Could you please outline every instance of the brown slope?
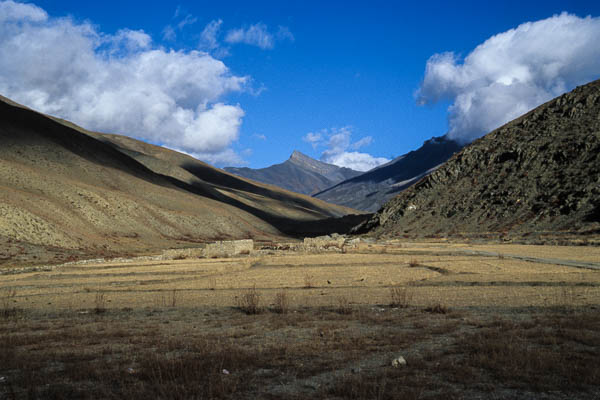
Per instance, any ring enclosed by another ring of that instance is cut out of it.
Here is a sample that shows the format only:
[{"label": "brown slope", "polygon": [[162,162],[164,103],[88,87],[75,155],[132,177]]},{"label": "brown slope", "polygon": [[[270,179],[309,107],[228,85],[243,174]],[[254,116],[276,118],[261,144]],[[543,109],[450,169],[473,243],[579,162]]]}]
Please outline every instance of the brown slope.
[{"label": "brown slope", "polygon": [[436,171],[390,201],[371,219],[357,228],[358,232],[372,232],[383,235],[405,235],[466,234],[492,232],[524,234],[535,232],[563,232],[584,233],[597,232],[600,228],[600,81],[594,81],[543,105],[494,131],[466,147]]},{"label": "brown slope", "polygon": [[[243,190],[254,187],[250,182],[238,182],[238,187],[227,187],[202,180],[171,162],[148,156],[150,161],[145,166],[143,157],[138,161],[116,146],[96,139],[81,130],[9,102],[0,101],[0,262],[14,262],[19,253],[37,253],[40,261],[46,261],[49,253],[68,255],[114,254],[183,245],[190,241],[251,237],[260,238],[280,237],[288,227],[298,228],[298,221],[309,222],[344,214],[346,209],[307,199],[297,199],[273,188],[257,187],[253,192]],[[185,159],[186,165],[198,165],[215,176],[219,171],[190,157],[153,146],[155,152],[177,159]],[[152,162],[163,162],[163,167],[172,168],[173,172],[152,170]]]},{"label": "brown slope", "polygon": [[88,132],[88,134],[114,146],[122,152],[129,155],[152,170],[160,174],[174,178],[194,188],[200,188],[205,191],[210,191],[216,197],[225,202],[236,201],[236,206],[244,208],[250,207],[254,213],[263,213],[262,217],[269,219],[278,219],[311,220],[318,218],[339,217],[360,212],[350,208],[332,204],[271,185],[261,183],[240,177],[209,165],[190,156],[165,148],[140,141],[126,136]]}]

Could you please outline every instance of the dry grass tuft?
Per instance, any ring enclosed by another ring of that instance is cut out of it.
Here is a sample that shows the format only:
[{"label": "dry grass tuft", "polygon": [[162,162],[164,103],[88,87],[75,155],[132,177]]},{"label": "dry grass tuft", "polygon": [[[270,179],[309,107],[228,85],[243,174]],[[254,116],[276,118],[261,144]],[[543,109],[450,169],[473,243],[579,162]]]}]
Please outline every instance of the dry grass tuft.
[{"label": "dry grass tuft", "polygon": [[309,274],[306,274],[304,277],[304,288],[308,289],[310,288],[314,288],[315,286],[313,280],[314,280],[314,276]]},{"label": "dry grass tuft", "polygon": [[391,300],[390,302],[390,306],[395,307],[402,308],[406,308],[410,306],[412,302],[413,298],[413,294],[409,287],[405,286],[395,286],[390,288],[390,296]]},{"label": "dry grass tuft", "polygon": [[439,303],[435,303],[425,308],[424,311],[429,313],[440,314],[446,314],[450,311],[448,307],[446,305]]},{"label": "dry grass tuft", "polygon": [[98,290],[95,295],[94,305],[94,312],[97,314],[101,314],[105,312],[106,312],[106,304],[107,300],[106,299],[105,292],[101,290]]},{"label": "dry grass tuft", "polygon": [[336,309],[335,309],[337,313],[345,315],[348,315],[353,313],[353,307],[352,307],[348,298],[344,296],[341,296],[336,299],[337,305]]},{"label": "dry grass tuft", "polygon": [[16,306],[14,306],[16,294],[17,294],[16,289],[12,288],[5,288],[0,296],[0,316],[6,319],[9,318],[14,317],[18,314],[18,310]]},{"label": "dry grass tuft", "polygon": [[409,263],[409,267],[411,268],[415,268],[420,266],[420,265],[419,261],[415,259],[411,259]]},{"label": "dry grass tuft", "polygon": [[255,284],[253,287],[239,297],[237,299],[238,308],[248,315],[258,314],[262,312],[262,308],[260,304],[260,299],[261,295],[256,289]]},{"label": "dry grass tuft", "polygon": [[289,301],[287,293],[284,291],[282,291],[275,294],[273,311],[279,314],[287,314],[289,311]]}]

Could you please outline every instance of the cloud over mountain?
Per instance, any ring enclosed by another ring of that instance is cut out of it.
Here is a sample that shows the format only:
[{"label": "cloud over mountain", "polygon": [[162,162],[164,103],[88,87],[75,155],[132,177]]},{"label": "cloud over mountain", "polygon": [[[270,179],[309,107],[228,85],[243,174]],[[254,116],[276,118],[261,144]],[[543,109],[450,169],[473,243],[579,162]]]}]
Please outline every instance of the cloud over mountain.
[{"label": "cloud over mountain", "polygon": [[427,62],[424,80],[417,94],[417,101],[422,104],[434,103],[444,99],[452,102],[449,111],[450,138],[463,142],[468,142],[494,129],[539,105],[579,85],[599,77],[600,68],[600,18],[581,17],[564,13],[543,20],[521,24],[516,28],[493,36],[478,46],[463,59],[451,52],[433,55]]},{"label": "cloud over mountain", "polygon": [[233,75],[223,62],[204,52],[167,50],[154,44],[151,37],[142,31],[123,29],[114,34],[105,34],[89,22],[79,22],[69,18],[54,18],[35,5],[3,0],[0,4],[0,93],[37,110],[71,120],[89,129],[126,134],[181,150],[211,162],[239,161],[239,157],[231,150],[230,145],[237,140],[244,112],[238,104],[224,104],[224,96],[232,92],[239,92],[246,89],[249,77]]},{"label": "cloud over mountain", "polygon": [[326,148],[321,155],[320,160],[327,163],[336,165],[340,167],[346,167],[358,171],[367,171],[389,161],[387,158],[375,157],[369,154],[356,151],[362,147],[369,145],[372,141],[372,136],[365,137],[355,142],[351,142],[352,131],[350,127],[342,127],[329,130],[325,129],[318,132],[309,132],[303,138],[304,141],[309,143],[315,148],[322,147]]}]

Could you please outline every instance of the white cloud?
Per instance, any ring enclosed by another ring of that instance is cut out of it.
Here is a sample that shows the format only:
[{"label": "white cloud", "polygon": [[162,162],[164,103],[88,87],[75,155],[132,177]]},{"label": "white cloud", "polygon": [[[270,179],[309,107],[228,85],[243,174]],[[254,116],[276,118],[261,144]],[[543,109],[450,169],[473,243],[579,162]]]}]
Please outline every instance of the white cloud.
[{"label": "white cloud", "polygon": [[296,39],[295,38],[288,27],[284,26],[279,26],[278,29],[277,35],[277,39],[281,41],[288,40],[292,42]]},{"label": "white cloud", "polygon": [[321,157],[322,161],[342,167],[346,167],[358,171],[365,172],[390,161],[386,158],[374,157],[367,153],[351,152],[344,152],[337,154],[333,154],[325,158]]},{"label": "white cloud", "polygon": [[253,134],[252,137],[263,141],[267,140],[267,139],[266,135],[262,134]]},{"label": "white cloud", "polygon": [[177,26],[181,31],[185,26],[189,25],[192,25],[196,23],[198,19],[190,14],[186,15],[177,25]]},{"label": "white cloud", "polygon": [[600,18],[582,18],[565,13],[547,19],[521,24],[517,28],[495,35],[478,46],[462,61],[453,53],[435,54],[428,60],[424,80],[417,94],[417,99],[420,104],[433,103],[442,100],[449,100],[453,103],[449,108],[450,137],[463,142],[468,142],[494,129],[545,102],[579,85],[598,78],[600,70]]},{"label": "white cloud", "polygon": [[11,21],[17,22],[20,21],[31,21],[38,22],[47,20],[48,16],[44,10],[34,5],[30,4],[17,3],[11,0],[0,2],[0,23]]},{"label": "white cloud", "polygon": [[223,104],[223,97],[228,93],[246,90],[249,78],[233,75],[224,63],[203,52],[166,50],[154,45],[151,37],[142,31],[123,29],[112,35],[105,34],[89,23],[78,23],[68,18],[53,18],[34,5],[2,1],[0,7],[0,93],[37,110],[70,120],[89,129],[130,135],[191,153],[203,155],[205,160],[235,159],[230,146],[237,140],[244,112],[240,106]]},{"label": "white cloud", "polygon": [[270,33],[267,27],[264,23],[257,23],[245,28],[241,28],[230,30],[225,37],[225,41],[233,44],[238,43],[242,43],[259,47],[262,49],[270,49],[274,48],[275,42],[287,40],[294,41],[294,37],[289,28],[280,25],[276,34],[274,35]]},{"label": "white cloud", "polygon": [[171,25],[167,25],[163,30],[162,32],[163,36],[163,40],[168,41],[175,41],[177,35],[174,29]]},{"label": "white cloud", "polygon": [[321,133],[317,133],[309,132],[303,137],[303,141],[310,143],[315,150],[319,144],[323,141],[323,134]]},{"label": "white cloud", "polygon": [[223,21],[220,19],[218,20],[214,20],[207,24],[200,35],[201,39],[201,46],[209,50],[213,50],[219,47],[219,43],[217,37],[221,27]]},{"label": "white cloud", "polygon": [[260,47],[262,49],[272,49],[274,46],[274,40],[273,35],[269,33],[266,25],[262,23],[256,23],[258,24],[251,25],[247,28],[242,28],[231,30],[226,35],[225,41],[229,43],[243,43]]},{"label": "white cloud", "polygon": [[372,143],[373,139],[371,136],[367,136],[363,138],[354,143],[349,146],[351,150],[357,150],[362,147],[370,145]]},{"label": "white cloud", "polygon": [[369,154],[355,151],[350,152],[346,150],[357,150],[362,147],[369,145],[373,141],[371,136],[364,137],[355,142],[351,142],[352,131],[350,127],[342,127],[329,130],[325,129],[315,133],[313,132],[307,133],[302,139],[310,144],[315,148],[320,146],[326,148],[320,157],[321,161],[339,166],[353,169],[359,171],[367,171],[389,161],[388,159],[380,157],[374,157]]}]

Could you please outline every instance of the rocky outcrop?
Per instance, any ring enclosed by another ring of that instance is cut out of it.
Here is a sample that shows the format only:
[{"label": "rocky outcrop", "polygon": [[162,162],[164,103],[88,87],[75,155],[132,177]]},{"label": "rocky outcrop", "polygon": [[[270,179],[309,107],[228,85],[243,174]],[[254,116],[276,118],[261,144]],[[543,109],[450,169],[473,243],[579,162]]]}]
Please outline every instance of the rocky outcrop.
[{"label": "rocky outcrop", "polygon": [[416,236],[487,232],[510,232],[523,234],[542,231],[586,233],[600,230],[600,81],[596,81],[561,96],[539,107],[477,140],[452,157],[447,163],[390,201],[368,221],[355,228],[354,232],[373,232],[380,235],[399,236]]}]

